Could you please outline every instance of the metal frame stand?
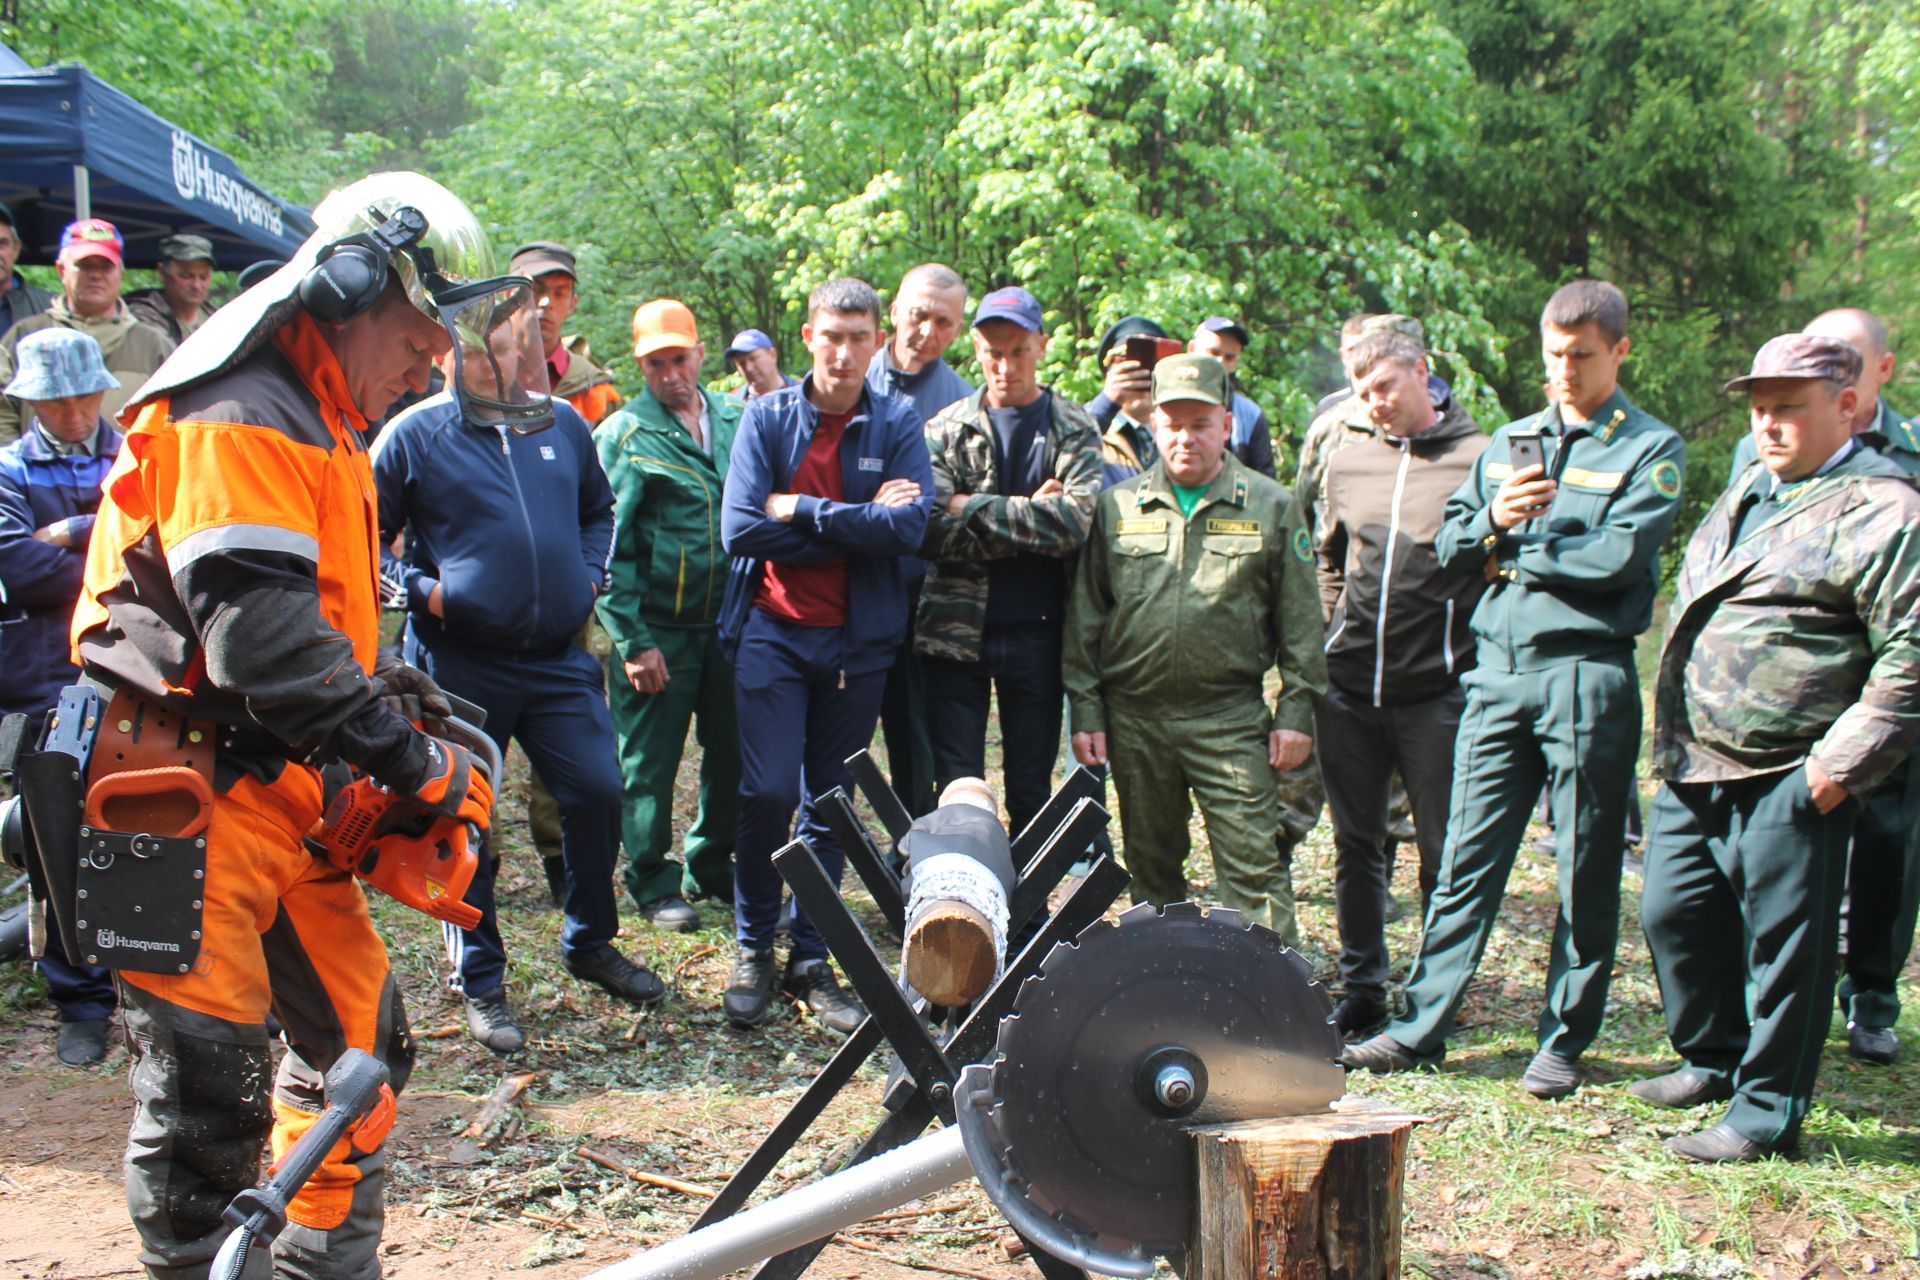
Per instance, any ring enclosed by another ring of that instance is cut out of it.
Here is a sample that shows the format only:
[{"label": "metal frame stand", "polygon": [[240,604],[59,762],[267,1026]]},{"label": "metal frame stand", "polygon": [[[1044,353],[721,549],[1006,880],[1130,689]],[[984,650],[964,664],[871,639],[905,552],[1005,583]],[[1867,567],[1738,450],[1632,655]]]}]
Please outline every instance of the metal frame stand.
[{"label": "metal frame stand", "polygon": [[[1100,780],[1078,767],[1010,846],[1021,874],[1009,898],[1009,936],[1017,950],[992,988],[959,1017],[944,1046],[936,1041],[805,841],[794,840],[774,855],[774,862],[867,1009],[868,1015],[693,1225],[696,1230],[736,1213],[884,1040],[898,1056],[907,1074],[890,1087],[884,1101],[888,1114],[845,1161],[844,1168],[912,1141],[935,1120],[953,1124],[953,1091],[960,1068],[988,1057],[1020,986],[1058,942],[1070,939],[1103,915],[1129,881],[1127,874],[1108,857],[1101,857],[1051,918],[1044,916],[1049,894],[1108,822]],[[838,787],[822,799],[825,820],[893,931],[904,934],[905,905],[898,876],[855,814],[850,796]],[[853,778],[895,844],[906,834],[912,819],[864,750],[846,761]],[[768,1259],[754,1274],[756,1280],[797,1280],[831,1240],[830,1236]],[[1083,1280],[1086,1273],[1027,1242],[1030,1257],[1047,1280]]]}]

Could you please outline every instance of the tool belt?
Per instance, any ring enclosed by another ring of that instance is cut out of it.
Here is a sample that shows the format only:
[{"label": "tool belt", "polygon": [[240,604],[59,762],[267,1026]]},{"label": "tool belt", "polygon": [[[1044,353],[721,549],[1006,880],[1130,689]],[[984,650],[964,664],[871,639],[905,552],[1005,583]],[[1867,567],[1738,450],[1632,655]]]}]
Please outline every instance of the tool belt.
[{"label": "tool belt", "polygon": [[[42,924],[57,926],[69,961],[114,969],[179,974],[189,971],[200,953],[209,824],[213,807],[214,726],[171,712],[123,688],[105,699],[95,686],[80,683],[63,691],[36,752],[20,756],[16,770],[30,829],[27,866]],[[45,950],[43,936],[36,940],[35,953]]]}]

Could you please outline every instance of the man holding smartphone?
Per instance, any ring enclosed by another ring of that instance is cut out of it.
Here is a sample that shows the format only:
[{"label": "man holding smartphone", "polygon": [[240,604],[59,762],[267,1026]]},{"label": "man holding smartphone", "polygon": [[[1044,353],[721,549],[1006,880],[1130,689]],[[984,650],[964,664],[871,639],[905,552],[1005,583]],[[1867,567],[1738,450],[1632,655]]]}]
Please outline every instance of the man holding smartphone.
[{"label": "man holding smartphone", "polygon": [[1447,508],[1434,548],[1442,568],[1482,571],[1490,586],[1472,615],[1478,666],[1461,680],[1467,694],[1459,729],[1452,805],[1439,878],[1428,912],[1421,953],[1407,985],[1407,1010],[1379,1035],[1346,1051],[1346,1065],[1385,1073],[1436,1064],[1493,928],[1513,860],[1543,782],[1552,789],[1562,898],[1538,1030],[1539,1048],[1521,1082],[1536,1097],[1563,1097],[1578,1086],[1577,1060],[1599,1032],[1616,948],[1625,817],[1643,713],[1632,658],[1635,638],[1651,624],[1659,550],[1677,515],[1685,460],[1684,444],[1671,428],[1629,403],[1617,385],[1629,349],[1627,300],[1613,284],[1581,279],[1558,289],[1543,311],[1541,334],[1550,407],[1498,430]]}]

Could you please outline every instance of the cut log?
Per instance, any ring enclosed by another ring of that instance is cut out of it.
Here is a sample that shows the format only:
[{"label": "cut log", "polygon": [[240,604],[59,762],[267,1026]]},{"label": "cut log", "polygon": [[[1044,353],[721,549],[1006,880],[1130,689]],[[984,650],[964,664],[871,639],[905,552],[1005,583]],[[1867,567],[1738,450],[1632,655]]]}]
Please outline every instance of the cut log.
[{"label": "cut log", "polygon": [[1189,1280],[1395,1280],[1401,1273],[1402,1197],[1408,1134],[1423,1119],[1374,1100],[1344,1098],[1327,1113],[1194,1129],[1197,1185]]},{"label": "cut log", "polygon": [[947,900],[931,903],[920,913],[910,929],[903,948],[903,965],[908,985],[939,1007],[957,1007],[971,1003],[991,987],[999,969],[991,922],[981,912],[959,901]]}]

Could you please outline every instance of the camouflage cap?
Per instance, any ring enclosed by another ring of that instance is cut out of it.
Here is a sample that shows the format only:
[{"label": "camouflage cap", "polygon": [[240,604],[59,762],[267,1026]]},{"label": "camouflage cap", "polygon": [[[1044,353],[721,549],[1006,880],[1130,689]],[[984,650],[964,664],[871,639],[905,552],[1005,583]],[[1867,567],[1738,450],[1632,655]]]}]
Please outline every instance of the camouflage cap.
[{"label": "camouflage cap", "polygon": [[1395,313],[1373,315],[1363,322],[1359,331],[1363,334],[1390,331],[1403,333],[1424,345],[1425,341],[1423,323],[1418,319],[1408,315]]},{"label": "camouflage cap", "polygon": [[1229,382],[1225,365],[1215,357],[1184,353],[1160,360],[1154,367],[1152,383],[1152,398],[1155,406],[1175,401],[1197,401],[1215,405],[1228,404]]},{"label": "camouflage cap", "polygon": [[158,251],[160,259],[177,262],[205,261],[212,265],[215,261],[212,243],[208,238],[190,234],[175,234],[159,240]]},{"label": "camouflage cap", "polygon": [[1723,388],[1729,392],[1744,391],[1757,381],[1767,379],[1820,379],[1851,387],[1858,379],[1863,367],[1863,356],[1855,346],[1840,339],[1804,333],[1788,333],[1771,338],[1756,353],[1749,374],[1728,381]]}]

